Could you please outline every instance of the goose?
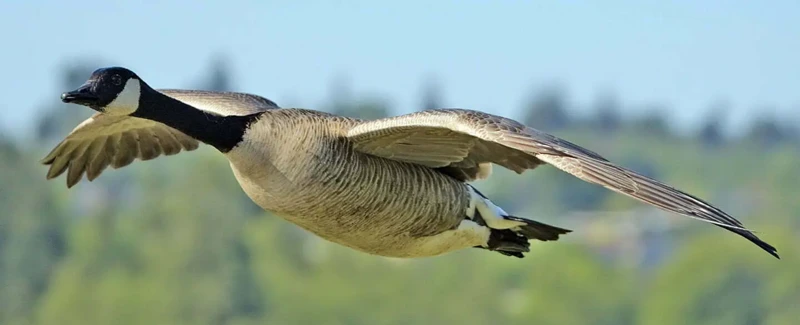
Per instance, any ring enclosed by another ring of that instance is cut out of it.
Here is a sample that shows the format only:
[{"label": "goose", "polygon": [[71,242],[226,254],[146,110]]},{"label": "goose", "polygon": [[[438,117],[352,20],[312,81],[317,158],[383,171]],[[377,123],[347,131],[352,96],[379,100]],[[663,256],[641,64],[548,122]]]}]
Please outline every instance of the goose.
[{"label": "goose", "polygon": [[435,256],[467,248],[477,248],[519,258],[530,252],[530,240],[555,241],[571,230],[509,214],[469,183],[489,177],[495,164],[519,174],[546,164],[586,181],[667,211],[708,222],[744,237],[778,259],[777,249],[759,238],[735,218],[699,198],[613,163],[592,151],[555,136],[524,125],[515,120],[475,110],[455,108],[434,109],[367,121],[303,108],[282,108],[267,98],[245,93],[151,88],[140,76],[125,67],[108,67],[95,70],[83,86],[61,95],[62,102],[86,106],[97,111],[58,143],[41,162],[48,166],[47,180],[66,173],[67,188],[74,186],[85,175],[90,182],[110,166],[116,170],[137,160],[147,160],[196,149],[200,143],[212,146],[224,156],[244,193],[261,208],[328,241],[369,254],[388,257],[411,258]]}]

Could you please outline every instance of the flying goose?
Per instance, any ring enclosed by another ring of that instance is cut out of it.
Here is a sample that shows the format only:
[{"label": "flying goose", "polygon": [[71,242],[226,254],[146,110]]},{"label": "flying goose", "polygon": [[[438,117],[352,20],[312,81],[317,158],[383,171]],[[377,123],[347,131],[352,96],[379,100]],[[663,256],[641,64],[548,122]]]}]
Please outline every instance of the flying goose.
[{"label": "flying goose", "polygon": [[61,95],[62,101],[87,106],[98,112],[78,126],[41,161],[49,166],[48,180],[67,172],[67,187],[73,187],[85,174],[91,182],[109,166],[120,168],[137,159],[146,160],[196,149],[200,142],[213,146],[226,157],[242,189],[258,206],[325,239],[370,254],[393,257],[426,257],[473,247],[521,258],[529,251],[529,240],[553,241],[571,231],[509,214],[468,183],[490,177],[492,163],[520,173],[547,164],[581,179],[669,211],[717,225],[742,236],[777,258],[777,250],[746,229],[738,220],[698,198],[613,163],[594,152],[507,118],[467,109],[435,109],[376,120],[363,120],[298,108],[285,109],[264,98],[244,93],[154,89],[128,68],[113,67],[96,70],[82,87]]}]

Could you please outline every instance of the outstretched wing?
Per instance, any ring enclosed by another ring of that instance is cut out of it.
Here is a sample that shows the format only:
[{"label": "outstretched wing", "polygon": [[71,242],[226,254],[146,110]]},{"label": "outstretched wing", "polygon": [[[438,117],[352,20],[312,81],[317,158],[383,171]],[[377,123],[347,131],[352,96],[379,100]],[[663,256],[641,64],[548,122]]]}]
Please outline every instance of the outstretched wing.
[{"label": "outstretched wing", "polygon": [[[191,151],[198,148],[199,142],[177,130],[160,123],[140,118],[125,116],[113,116],[97,113],[81,123],[57,145],[51,151],[41,162],[50,166],[47,175],[48,180],[67,172],[67,186],[72,187],[86,174],[88,180],[95,180],[109,165],[115,169],[130,165],[135,159],[146,160],[153,159],[163,154],[168,156],[184,151]],[[278,107],[274,102],[262,97],[243,93],[184,90],[158,90],[162,93],[202,110],[225,116],[234,115],[246,115]]]},{"label": "outstretched wing", "polygon": [[486,163],[498,164],[519,173],[546,163],[590,183],[596,184],[641,201],[675,213],[711,223],[743,236],[774,256],[778,256],[775,248],[761,240],[730,215],[694,196],[610,162],[598,154],[572,143],[541,131],[525,126],[514,120],[477,111],[458,109],[438,109],[381,119],[361,122],[352,128],[347,135],[357,150],[380,157],[419,164],[435,168],[446,168],[450,174],[454,171],[468,175],[467,180],[488,176],[473,172]]}]

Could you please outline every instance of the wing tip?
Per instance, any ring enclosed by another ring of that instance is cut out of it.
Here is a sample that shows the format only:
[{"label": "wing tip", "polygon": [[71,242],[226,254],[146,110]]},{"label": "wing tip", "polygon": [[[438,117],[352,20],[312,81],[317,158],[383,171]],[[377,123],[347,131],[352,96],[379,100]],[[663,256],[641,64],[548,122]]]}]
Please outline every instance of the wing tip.
[{"label": "wing tip", "polygon": [[735,233],[747,239],[774,257],[780,260],[780,257],[775,247],[762,240],[753,233],[749,231],[731,227],[723,227],[725,229]]},{"label": "wing tip", "polygon": [[774,257],[779,260],[781,259],[775,247],[761,240],[758,240],[758,242],[753,241],[761,248]]},{"label": "wing tip", "polygon": [[759,245],[761,248],[774,257],[779,260],[781,259],[778,253],[776,248],[762,241],[763,245]]}]

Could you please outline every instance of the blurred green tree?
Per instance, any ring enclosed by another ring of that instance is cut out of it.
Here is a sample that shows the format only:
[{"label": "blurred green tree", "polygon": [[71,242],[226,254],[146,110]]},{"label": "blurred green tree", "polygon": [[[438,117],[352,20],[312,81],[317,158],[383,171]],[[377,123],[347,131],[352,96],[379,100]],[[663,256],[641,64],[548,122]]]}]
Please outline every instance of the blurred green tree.
[{"label": "blurred green tree", "polygon": [[208,67],[208,75],[206,76],[197,83],[196,89],[200,89],[212,91],[235,91],[235,86],[233,82],[234,79],[232,70],[230,60],[227,56],[220,54],[212,58]]},{"label": "blurred green tree", "polygon": [[653,137],[667,137],[672,135],[672,131],[665,115],[668,110],[664,107],[660,105],[649,105],[642,108],[642,115],[631,123],[633,130]]},{"label": "blurred green tree", "polygon": [[545,130],[551,132],[560,130],[570,126],[571,120],[568,111],[565,92],[559,85],[553,84],[540,89],[530,97],[529,103],[525,105],[524,116],[522,120],[523,124],[539,129]]},{"label": "blurred green tree", "polygon": [[594,116],[591,117],[589,125],[600,133],[603,134],[609,134],[617,132],[622,126],[623,122],[620,113],[620,102],[616,95],[611,93],[604,93],[595,98],[594,109]]},{"label": "blurred green tree", "polygon": [[747,137],[748,140],[754,143],[763,149],[772,149],[786,141],[789,136],[787,131],[775,117],[766,114],[762,114],[757,116],[750,127]]},{"label": "blurred green tree", "polygon": [[29,320],[36,307],[39,300],[49,289],[52,273],[61,260],[69,253],[65,233],[68,212],[66,205],[58,201],[56,196],[43,181],[42,171],[37,164],[31,164],[30,161],[37,161],[34,156],[9,142],[4,137],[0,139],[0,177],[0,212],[0,280],[0,323],[8,323]]},{"label": "blurred green tree", "polygon": [[725,101],[720,101],[720,102],[713,104],[708,112],[698,133],[698,137],[703,146],[708,149],[712,149],[717,148],[725,144],[726,139],[722,129],[722,125],[725,121],[726,116],[725,112],[730,111],[729,104]]},{"label": "blurred green tree", "polygon": [[440,81],[432,76],[427,78],[422,87],[422,92],[420,104],[418,111],[441,108],[445,108],[445,106]]},{"label": "blurred green tree", "polygon": [[[639,318],[640,324],[791,324],[786,316],[790,309],[797,313],[795,306],[800,300],[800,279],[791,270],[798,266],[797,250],[787,250],[783,261],[774,260],[752,247],[745,249],[732,249],[728,234],[715,232],[692,237],[676,254],[673,260],[659,270],[653,282],[645,287],[645,295]],[[795,240],[784,237],[789,234],[771,227],[770,239],[783,247],[790,247]]]}]

